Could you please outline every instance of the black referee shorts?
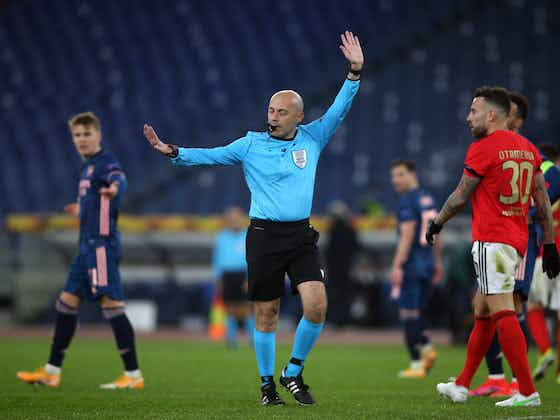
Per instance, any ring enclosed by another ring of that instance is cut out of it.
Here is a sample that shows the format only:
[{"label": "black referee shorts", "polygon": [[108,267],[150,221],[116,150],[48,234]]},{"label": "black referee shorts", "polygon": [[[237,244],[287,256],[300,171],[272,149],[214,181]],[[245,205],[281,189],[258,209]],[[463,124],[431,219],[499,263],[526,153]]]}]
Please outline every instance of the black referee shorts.
[{"label": "black referee shorts", "polygon": [[287,273],[291,281],[292,293],[297,294],[297,284],[309,281],[324,281],[324,276],[320,264],[317,244],[320,234],[310,226],[308,219],[292,222],[276,222],[258,219],[252,219],[247,233],[246,246],[246,255],[248,266],[248,299],[255,301],[269,301],[281,297],[284,293],[284,286],[285,276]]},{"label": "black referee shorts", "polygon": [[222,296],[224,303],[240,303],[247,302],[247,294],[245,289],[246,273],[244,272],[224,272],[222,275]]}]

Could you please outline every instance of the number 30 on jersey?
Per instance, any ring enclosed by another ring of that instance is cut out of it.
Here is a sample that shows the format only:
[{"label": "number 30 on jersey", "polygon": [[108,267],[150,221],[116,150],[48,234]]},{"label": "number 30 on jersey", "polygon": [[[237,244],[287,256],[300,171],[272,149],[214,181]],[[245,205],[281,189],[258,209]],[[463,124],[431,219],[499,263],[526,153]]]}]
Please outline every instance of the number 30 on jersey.
[{"label": "number 30 on jersey", "polygon": [[[503,163],[502,168],[503,171],[510,170],[512,175],[509,183],[511,188],[511,195],[506,195],[500,194],[499,199],[501,203],[508,205],[519,204],[523,205],[528,202],[531,190],[534,168],[533,164],[528,161],[517,162],[512,160],[510,160]],[[525,186],[520,185],[525,177]]]}]

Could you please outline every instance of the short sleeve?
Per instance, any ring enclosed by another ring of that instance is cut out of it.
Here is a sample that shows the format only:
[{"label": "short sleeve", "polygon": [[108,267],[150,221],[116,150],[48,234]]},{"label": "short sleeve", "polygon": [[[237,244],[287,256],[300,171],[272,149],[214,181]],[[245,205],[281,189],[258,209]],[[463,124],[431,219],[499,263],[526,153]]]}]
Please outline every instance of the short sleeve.
[{"label": "short sleeve", "polygon": [[436,209],[436,204],[434,199],[430,194],[426,193],[422,193],[420,196],[419,201],[421,211],[430,210]]},{"label": "short sleeve", "polygon": [[539,151],[535,145],[531,143],[531,145],[532,151],[535,157],[535,172],[542,172],[542,167],[541,169],[542,161],[542,157]]},{"label": "short sleeve", "polygon": [[223,272],[222,265],[222,250],[223,246],[222,245],[224,238],[224,232],[222,231],[217,235],[212,255],[212,264],[213,274],[215,278],[219,278]]},{"label": "short sleeve", "polygon": [[548,193],[550,200],[553,205],[560,199],[560,169],[556,166],[551,166],[544,174],[546,184],[548,189]]},{"label": "short sleeve", "polygon": [[110,184],[115,181],[120,181],[125,179],[125,175],[121,165],[117,160],[117,159],[110,155],[110,157],[101,162],[98,167],[97,175],[102,183]]},{"label": "short sleeve", "polygon": [[492,156],[482,142],[478,141],[471,144],[467,152],[464,164],[464,174],[471,177],[483,178],[490,167]]},{"label": "short sleeve", "polygon": [[409,197],[403,197],[400,202],[398,211],[397,216],[399,223],[416,219],[416,213],[415,209],[410,200]]}]

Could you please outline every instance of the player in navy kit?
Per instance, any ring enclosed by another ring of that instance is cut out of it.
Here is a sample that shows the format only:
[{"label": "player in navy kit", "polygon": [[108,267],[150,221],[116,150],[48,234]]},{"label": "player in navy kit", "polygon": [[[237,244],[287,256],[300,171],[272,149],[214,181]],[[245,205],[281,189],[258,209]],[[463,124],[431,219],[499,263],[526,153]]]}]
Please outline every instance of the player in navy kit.
[{"label": "player in navy kit", "polygon": [[70,344],[76,329],[78,309],[84,299],[98,301],[105,318],[110,322],[125,369],[124,374],[111,383],[100,385],[105,389],[116,389],[120,388],[143,389],[144,379],[138,367],[133,329],[125,312],[124,298],[118,266],[121,253],[120,235],[117,229],[117,222],[120,204],[127,187],[126,177],[119,163],[111,153],[101,148],[101,128],[98,118],[91,112],[77,114],[68,121],[75,146],[83,161],[80,177],[78,201],[65,207],[66,212],[80,216],[80,228],[78,252],[71,266],[67,281],[55,304],[57,314],[50,356],[47,364],[32,372],[17,372],[18,378],[27,383],[42,384],[55,387],[59,386],[61,378],[61,367],[66,351]]},{"label": "player in navy kit", "polygon": [[[533,372],[533,376],[535,380],[543,379],[548,368],[558,359],[550,341],[550,334],[545,313],[545,309],[557,310],[559,306],[559,289],[558,276],[550,280],[542,268],[543,249],[540,245],[541,233],[537,225],[537,241],[540,248],[536,259],[531,286],[527,298],[527,322],[531,335],[535,342],[540,354]],[[555,146],[550,144],[541,144],[537,147],[541,153],[542,159],[541,169],[545,177],[548,193],[552,206],[556,248],[560,249],[559,213],[560,203],[560,169],[556,164],[560,155]],[[560,383],[560,377],[557,371],[557,382]],[[531,218],[535,215],[534,209],[532,209]],[[560,337],[560,328],[556,330]]]},{"label": "player in navy kit", "polygon": [[398,300],[399,308],[399,315],[404,325],[406,343],[411,359],[411,364],[409,368],[400,372],[398,377],[405,378],[424,378],[434,364],[437,354],[424,332],[425,328],[425,322],[422,316],[422,312],[427,302],[432,283],[439,282],[442,276],[440,250],[439,245],[432,249],[426,241],[425,236],[428,221],[437,215],[437,209],[432,195],[419,187],[414,162],[405,160],[396,160],[391,166],[391,177],[394,188],[401,196],[398,212],[398,244],[393,261],[391,277],[393,299]]}]

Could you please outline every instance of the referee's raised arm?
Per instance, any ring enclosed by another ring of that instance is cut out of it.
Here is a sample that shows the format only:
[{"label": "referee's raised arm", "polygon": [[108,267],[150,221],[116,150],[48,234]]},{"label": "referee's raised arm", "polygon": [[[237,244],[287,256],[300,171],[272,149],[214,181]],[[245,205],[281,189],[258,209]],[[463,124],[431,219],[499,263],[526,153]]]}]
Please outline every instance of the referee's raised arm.
[{"label": "referee's raised arm", "polygon": [[319,142],[321,150],[325,147],[350,110],[353,99],[357,93],[359,88],[361,72],[364,64],[364,58],[358,37],[351,32],[347,31],[341,35],[342,44],[338,46],[349,63],[349,70],[345,81],[332,104],[328,109],[321,117],[305,126],[312,136]]},{"label": "referee's raised arm", "polygon": [[345,31],[345,33],[340,35],[342,43],[339,47],[347,60],[350,62],[350,68],[347,77],[350,80],[356,81],[360,79],[360,75],[364,64],[364,58],[361,46],[358,37],[349,31]]}]

